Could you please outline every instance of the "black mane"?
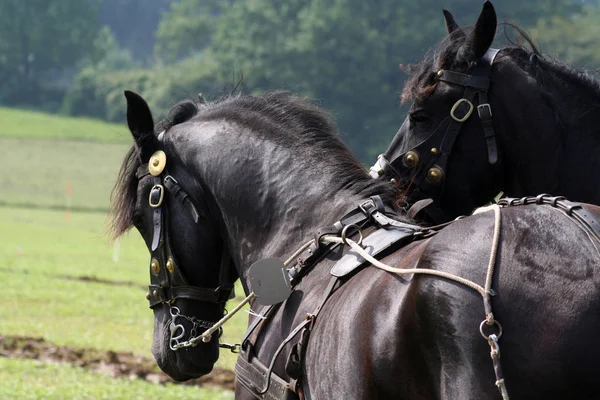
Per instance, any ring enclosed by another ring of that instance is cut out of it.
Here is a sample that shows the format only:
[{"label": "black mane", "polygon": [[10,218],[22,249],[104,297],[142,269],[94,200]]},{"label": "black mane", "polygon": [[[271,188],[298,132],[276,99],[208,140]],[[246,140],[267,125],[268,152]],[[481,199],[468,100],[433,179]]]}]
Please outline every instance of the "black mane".
[{"label": "black mane", "polygon": [[[226,120],[248,128],[259,134],[286,145],[299,154],[306,154],[306,161],[314,163],[325,161],[333,168],[326,173],[333,173],[339,186],[338,190],[349,190],[366,197],[380,194],[386,203],[392,204],[397,196],[395,188],[388,181],[371,179],[358,160],[341,141],[336,127],[329,113],[315,105],[307,99],[284,92],[275,91],[258,96],[244,95],[229,95],[217,101],[199,104],[189,100],[178,103],[170,111],[168,117],[158,123],[153,134],[166,132],[175,125],[194,119],[200,121]],[[139,151],[134,145],[126,155],[120,170],[117,182],[113,190],[111,212],[112,216],[111,229],[114,237],[119,236],[131,227],[135,205],[137,182],[135,172],[142,163]],[[333,166],[330,160],[335,160]]]},{"label": "black mane", "polygon": [[[511,56],[526,70],[534,76],[542,87],[541,72],[548,71],[554,75],[558,75],[565,83],[583,85],[591,88],[600,94],[600,83],[595,73],[568,65],[552,57],[542,54],[525,31],[512,23],[504,23],[504,34],[509,43],[508,45],[501,47],[504,56]],[[407,103],[425,98],[434,90],[437,84],[436,73],[441,69],[449,69],[452,65],[461,64],[468,65],[468,71],[475,65],[462,58],[459,50],[473,28],[467,27],[459,29],[446,37],[435,47],[427,53],[421,62],[404,67],[404,71],[411,75],[404,87],[402,94],[402,102]],[[507,32],[507,27],[511,28],[516,34],[517,40],[511,39]]]}]

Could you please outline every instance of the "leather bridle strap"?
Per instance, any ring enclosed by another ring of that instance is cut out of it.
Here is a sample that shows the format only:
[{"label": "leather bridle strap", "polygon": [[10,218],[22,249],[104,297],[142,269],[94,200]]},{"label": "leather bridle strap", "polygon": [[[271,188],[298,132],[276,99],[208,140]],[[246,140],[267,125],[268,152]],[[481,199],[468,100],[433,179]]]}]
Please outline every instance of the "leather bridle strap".
[{"label": "leather bridle strap", "polygon": [[[179,185],[176,179],[171,176],[165,169],[159,176],[151,176],[153,185],[148,198],[149,205],[153,208],[152,215],[152,224],[153,228],[151,246],[151,256],[150,271],[151,283],[148,287],[149,291],[147,297],[151,309],[161,304],[173,305],[176,300],[191,300],[218,304],[225,303],[233,294],[233,285],[226,285],[215,288],[207,288],[189,285],[187,280],[178,266],[170,245],[170,238],[168,226],[170,220],[166,217],[165,198],[165,188],[190,211],[196,224],[200,215],[188,195]],[[144,164],[138,168],[136,175],[139,180],[145,177],[149,174],[148,164]],[[225,267],[225,263],[221,262],[221,270]],[[224,271],[220,271],[220,282]]]},{"label": "leather bridle strap", "polygon": [[[470,100],[473,103],[477,95],[479,100],[477,108],[478,115],[482,123],[488,151],[488,160],[490,164],[495,165],[498,159],[498,153],[492,121],[492,114],[487,95],[489,89],[491,69],[494,60],[499,51],[498,49],[489,49],[477,64],[471,75],[445,70],[441,70],[437,80],[466,87],[463,98]],[[462,122],[459,122],[456,133],[452,132],[450,138],[447,131],[444,140],[447,136],[450,147],[447,151],[450,152],[457,134],[460,129]],[[442,152],[445,146],[441,145]],[[453,120],[451,124],[458,121]]]}]

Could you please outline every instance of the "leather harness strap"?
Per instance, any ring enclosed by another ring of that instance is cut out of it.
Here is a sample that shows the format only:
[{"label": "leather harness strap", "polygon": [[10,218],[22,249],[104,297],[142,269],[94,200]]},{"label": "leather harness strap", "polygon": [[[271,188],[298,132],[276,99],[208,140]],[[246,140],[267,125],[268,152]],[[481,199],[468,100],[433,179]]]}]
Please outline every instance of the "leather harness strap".
[{"label": "leather harness strap", "polygon": [[592,213],[587,210],[583,204],[569,201],[564,196],[553,196],[546,194],[539,194],[541,195],[519,198],[503,198],[498,201],[498,205],[505,207],[521,205],[540,204],[549,205],[560,210],[576,222],[593,238],[600,242],[600,222],[594,217]]},{"label": "leather harness strap", "polygon": [[[269,366],[267,367],[256,358],[253,345],[249,343],[242,343],[240,354],[237,361],[235,371],[238,381],[255,396],[262,399],[298,399],[298,379],[301,373],[301,364],[309,334],[320,311],[333,292],[338,281],[338,277],[332,276],[316,309],[311,313],[307,314],[305,319],[284,339],[273,355]],[[282,350],[301,332],[301,339],[295,347],[300,343],[302,348],[301,352],[296,351],[297,359],[292,361],[296,365],[290,365],[290,358],[286,364],[288,375],[292,369],[296,376],[287,381],[272,372],[277,358]]]}]

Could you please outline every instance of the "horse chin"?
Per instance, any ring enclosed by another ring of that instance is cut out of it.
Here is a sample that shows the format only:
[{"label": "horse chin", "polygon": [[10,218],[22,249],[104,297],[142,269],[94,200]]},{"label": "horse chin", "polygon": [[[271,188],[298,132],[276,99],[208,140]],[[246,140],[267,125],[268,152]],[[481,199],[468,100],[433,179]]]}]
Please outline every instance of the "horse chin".
[{"label": "horse chin", "polygon": [[182,348],[175,351],[171,350],[169,346],[169,341],[170,335],[167,325],[160,324],[158,332],[155,324],[155,329],[154,340],[152,346],[152,352],[160,369],[176,381],[186,381],[191,379],[195,379],[210,373],[219,356],[218,348],[216,345],[218,339],[214,338],[208,343],[202,343],[194,347]]}]

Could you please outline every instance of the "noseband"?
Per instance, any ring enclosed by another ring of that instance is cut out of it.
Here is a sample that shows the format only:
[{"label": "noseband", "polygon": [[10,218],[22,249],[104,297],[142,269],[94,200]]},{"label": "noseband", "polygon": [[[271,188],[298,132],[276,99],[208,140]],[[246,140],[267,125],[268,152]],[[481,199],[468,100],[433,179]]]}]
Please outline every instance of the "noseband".
[{"label": "noseband", "polygon": [[165,190],[189,210],[195,223],[198,222],[199,215],[193,203],[188,195],[179,185],[176,179],[166,171],[166,157],[164,152],[158,151],[152,155],[149,163],[139,167],[135,175],[140,180],[150,174],[153,184],[148,200],[149,205],[153,210],[153,229],[151,247],[150,278],[151,282],[146,297],[152,309],[163,304],[170,306],[171,322],[171,333],[170,348],[175,351],[180,348],[186,331],[184,326],[175,322],[178,317],[185,319],[192,323],[191,336],[195,336],[197,328],[210,328],[213,323],[180,314],[180,309],[174,305],[177,300],[191,300],[216,304],[223,304],[234,295],[233,283],[226,283],[227,269],[225,263],[225,257],[222,257],[220,269],[220,285],[216,288],[206,288],[189,285],[188,281],[178,266],[176,258],[171,247],[171,239],[169,229],[169,219],[167,214]]},{"label": "noseband", "polygon": [[[445,130],[440,129],[441,124],[421,143],[392,160],[388,161],[389,154],[381,154],[376,163],[371,169],[371,176],[377,178],[389,171],[403,182],[411,182],[415,189],[411,193],[411,200],[431,199],[435,202],[439,202],[444,188],[447,163],[454,143],[463,125],[471,116],[475,108],[482,123],[484,135],[486,141],[489,163],[495,167],[497,175],[501,171],[499,164],[499,157],[493,125],[491,108],[487,96],[490,84],[490,74],[492,64],[499,50],[490,48],[483,57],[476,63],[475,67],[470,75],[444,70],[438,71],[436,76],[437,80],[461,86],[465,88],[462,98],[458,100],[450,110],[449,122]],[[444,219],[440,209],[436,209],[434,215],[430,215],[435,220]],[[396,137],[395,141],[391,144],[388,151],[393,151],[400,137]]]}]

